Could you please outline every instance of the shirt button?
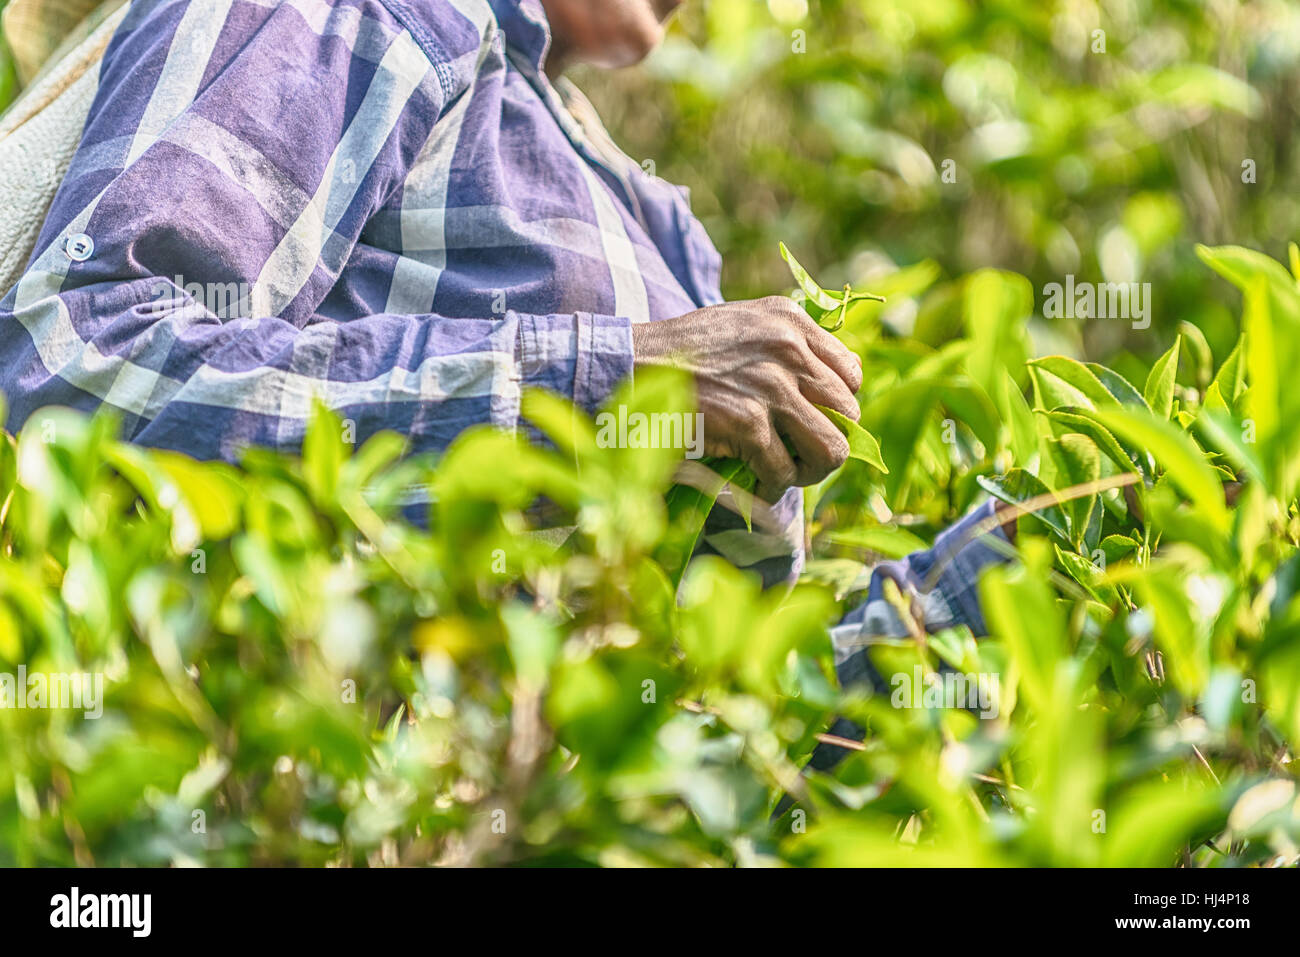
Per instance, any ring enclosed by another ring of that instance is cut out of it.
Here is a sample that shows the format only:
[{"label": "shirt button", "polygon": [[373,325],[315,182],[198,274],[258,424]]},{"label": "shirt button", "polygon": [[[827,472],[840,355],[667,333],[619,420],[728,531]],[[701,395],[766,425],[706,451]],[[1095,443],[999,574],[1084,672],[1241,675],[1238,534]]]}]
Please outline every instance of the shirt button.
[{"label": "shirt button", "polygon": [[70,259],[76,262],[85,262],[93,256],[95,245],[93,239],[87,234],[81,233],[69,237],[65,244],[65,252]]}]

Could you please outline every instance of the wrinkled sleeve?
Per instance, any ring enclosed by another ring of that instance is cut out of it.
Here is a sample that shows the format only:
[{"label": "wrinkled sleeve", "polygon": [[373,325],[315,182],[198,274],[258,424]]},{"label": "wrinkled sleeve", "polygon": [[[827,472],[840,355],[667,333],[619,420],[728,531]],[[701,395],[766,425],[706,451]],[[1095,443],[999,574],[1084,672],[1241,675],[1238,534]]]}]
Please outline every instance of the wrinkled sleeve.
[{"label": "wrinkled sleeve", "polygon": [[[121,413],[129,439],[202,457],[235,459],[245,445],[296,448],[317,397],[354,424],[358,441],[383,428],[409,435],[414,449],[440,448],[467,426],[486,422],[515,429],[521,389],[539,384],[593,409],[632,368],[630,323],[624,318],[586,314],[532,315],[508,312],[494,319],[377,313],[337,322],[320,312],[370,217],[399,186],[444,112],[470,84],[484,37],[450,0],[431,0],[416,37],[393,12],[402,5],[301,0],[274,5],[216,0],[135,2],[108,51],[85,131],[23,278],[0,302],[0,378],[14,430],[41,406],[112,407]],[[214,308],[214,290],[233,307]]]}]

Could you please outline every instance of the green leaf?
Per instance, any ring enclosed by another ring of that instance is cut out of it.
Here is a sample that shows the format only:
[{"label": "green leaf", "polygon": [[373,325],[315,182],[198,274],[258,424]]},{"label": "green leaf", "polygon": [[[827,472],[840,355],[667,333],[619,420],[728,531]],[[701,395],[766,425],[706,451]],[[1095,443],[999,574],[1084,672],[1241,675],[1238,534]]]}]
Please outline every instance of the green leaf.
[{"label": "green leaf", "polygon": [[508,636],[508,645],[517,677],[533,687],[540,687],[545,683],[559,652],[561,641],[553,623],[540,616],[533,610],[517,604],[509,604],[502,609],[502,617]]},{"label": "green leaf", "polygon": [[1188,843],[1189,835],[1213,834],[1221,827],[1225,816],[1217,790],[1180,775],[1171,781],[1163,777],[1143,781],[1120,796],[1110,816],[1113,823],[1102,847],[1105,867],[1144,868],[1170,867],[1180,848]]},{"label": "green leaf", "polygon": [[1120,405],[1118,401],[1088,366],[1066,356],[1054,355],[1031,360],[1029,364],[1036,384],[1041,391],[1042,405],[1048,409],[1064,406],[1083,406],[1089,408],[1101,408]]},{"label": "green leaf", "polygon": [[844,324],[850,305],[863,301],[884,302],[884,297],[868,293],[855,292],[847,284],[839,294],[822,289],[790,253],[785,245],[781,242],[780,250],[805,297],[803,304],[805,311],[820,325],[829,331],[838,331]]},{"label": "green leaf", "polygon": [[1020,686],[1031,706],[1040,711],[1048,711],[1056,699],[1058,666],[1067,651],[1065,622],[1054,595],[1044,579],[1031,573],[1028,568],[1012,570],[995,566],[980,578],[981,604],[993,632],[1005,641],[1022,676]]},{"label": "green leaf", "polygon": [[1127,409],[1108,409],[1097,412],[1098,418],[1117,435],[1149,451],[1164,468],[1169,478],[1194,504],[1203,516],[1221,530],[1228,528],[1228,518],[1222,487],[1215,473],[1193,441],[1187,434],[1166,420],[1156,418],[1150,413]]},{"label": "green leaf", "polygon": [[872,434],[879,436],[883,459],[890,469],[886,483],[886,496],[892,501],[908,480],[909,467],[914,458],[919,440],[936,408],[941,392],[941,383],[928,379],[906,381],[872,398],[863,408],[862,423]]},{"label": "green leaf", "polygon": [[179,453],[159,450],[153,453],[154,461],[174,482],[199,522],[204,540],[217,541],[230,537],[238,526],[244,494],[238,471],[222,463],[201,463]]},{"label": "green leaf", "polygon": [[[1018,468],[1011,470],[1002,476],[977,476],[977,483],[992,496],[1009,504],[1019,504],[1029,499],[1052,493],[1042,481],[1027,471]],[[1070,538],[1066,516],[1059,503],[1037,509],[1030,514],[1064,542],[1070,545]]]},{"label": "green leaf", "polygon": [[313,402],[313,412],[304,437],[303,446],[303,462],[305,476],[316,503],[328,503],[335,500],[339,475],[350,450],[344,439],[344,424],[340,416],[316,398]]},{"label": "green leaf", "polygon": [[985,447],[986,454],[991,456],[998,446],[1000,427],[997,410],[982,388],[973,381],[959,376],[941,387],[941,401],[975,436]]},{"label": "green leaf", "polygon": [[1035,425],[1033,413],[1019,386],[1009,373],[1003,372],[998,399],[998,405],[1004,421],[1008,424],[1011,436],[1011,447],[1015,463],[1022,466],[1027,465],[1036,452],[1038,445],[1038,435]]},{"label": "green leaf", "polygon": [[990,395],[996,394],[1003,372],[1019,375],[1029,354],[1025,325],[1033,309],[1033,290],[1028,280],[1018,274],[991,269],[983,269],[969,276],[963,283],[961,305],[962,321],[967,337],[974,345],[966,364],[969,374]]},{"label": "green leaf", "polygon": [[1156,415],[1168,419],[1172,413],[1175,381],[1178,370],[1181,337],[1177,337],[1172,345],[1153,366],[1147,378],[1144,388],[1144,397],[1147,404]]},{"label": "green leaf", "polygon": [[818,405],[817,408],[830,419],[847,439],[849,446],[849,457],[865,462],[888,475],[889,470],[881,456],[880,446],[876,438],[859,424],[833,409]]},{"label": "green leaf", "polygon": [[[674,485],[666,494],[665,499],[669,522],[674,534],[661,543],[655,554],[656,558],[676,583],[680,581],[696,548],[709,514],[722,491],[729,483],[751,492],[756,483],[754,473],[741,459],[706,457],[699,463],[713,474],[704,489],[682,484]],[[747,511],[742,513],[747,529],[752,527],[751,514]],[[738,504],[749,500],[737,499]]]},{"label": "green leaf", "polygon": [[1250,286],[1257,277],[1263,277],[1272,287],[1296,289],[1296,279],[1287,273],[1285,268],[1274,259],[1258,251],[1238,246],[1209,247],[1200,244],[1196,248],[1197,255],[1208,265],[1222,276],[1235,284],[1243,291]]},{"label": "green leaf", "polygon": [[[1096,481],[1100,475],[1100,454],[1097,446],[1088,436],[1077,433],[1069,433],[1053,441],[1052,446],[1065,483],[1074,486]],[[1069,516],[1072,541],[1076,548],[1081,548],[1098,496],[1094,493],[1072,499],[1065,504]]]},{"label": "green leaf", "polygon": [[1219,383],[1215,381],[1208,386],[1202,399],[1202,410],[1224,415],[1229,414],[1230,410],[1223,396]]},{"label": "green leaf", "polygon": [[1178,322],[1178,335],[1187,346],[1196,386],[1202,389],[1209,383],[1213,375],[1213,354],[1203,331],[1197,326],[1185,320]]},{"label": "green leaf", "polygon": [[1183,108],[1209,106],[1222,110],[1230,110],[1249,117],[1257,116],[1261,108],[1262,97],[1246,80],[1207,63],[1181,62],[1142,74],[1141,80],[1144,96],[1150,101]]},{"label": "green leaf", "polygon": [[536,426],[562,451],[584,465],[597,458],[597,440],[595,428],[590,417],[570,402],[548,391],[537,388],[524,389],[521,401],[520,413]]},{"label": "green leaf", "polygon": [[[1083,433],[1093,440],[1101,451],[1123,472],[1131,471],[1135,466],[1135,461],[1132,455],[1122,447],[1113,434],[1095,418],[1095,413],[1085,410],[1057,409],[1050,412],[1039,412],[1040,415],[1045,415],[1054,426],[1060,426],[1062,431],[1070,431]],[[1141,471],[1145,471],[1139,463],[1136,467]]]},{"label": "green leaf", "polygon": [[1203,407],[1194,427],[1206,447],[1222,453],[1234,467],[1243,471],[1252,480],[1267,485],[1270,479],[1258,455],[1258,444],[1244,441],[1242,424],[1233,419],[1226,409],[1220,411],[1207,406]]},{"label": "green leaf", "polygon": [[[788,265],[796,282],[806,298],[807,303],[815,306],[823,313],[828,313],[841,307],[842,303],[820,287],[782,242],[780,246],[781,255]],[[819,315],[814,315],[813,319],[818,319]]]},{"label": "green leaf", "polygon": [[827,540],[835,544],[866,549],[891,558],[900,558],[914,552],[926,549],[929,545],[923,539],[904,529],[887,526],[864,527],[851,527],[833,530],[826,535]]},{"label": "green leaf", "polygon": [[1074,581],[1083,587],[1096,599],[1106,605],[1118,605],[1120,601],[1118,591],[1115,586],[1105,582],[1101,570],[1089,560],[1078,554],[1066,551],[1054,545],[1057,560]]},{"label": "green leaf", "polygon": [[1166,565],[1158,571],[1139,577],[1135,582],[1135,590],[1140,600],[1153,614],[1156,643],[1165,654],[1168,673],[1174,685],[1191,699],[1199,698],[1209,680],[1210,666],[1210,647],[1208,629],[1195,621],[1182,578]]},{"label": "green leaf", "polygon": [[1239,337],[1233,349],[1215,376],[1211,386],[1216,387],[1219,394],[1226,404],[1234,409],[1238,399],[1245,390],[1245,335]]},{"label": "green leaf", "polygon": [[1123,376],[1101,364],[1089,362],[1086,367],[1095,374],[1106,389],[1120,404],[1145,409],[1150,409],[1143,395]]}]

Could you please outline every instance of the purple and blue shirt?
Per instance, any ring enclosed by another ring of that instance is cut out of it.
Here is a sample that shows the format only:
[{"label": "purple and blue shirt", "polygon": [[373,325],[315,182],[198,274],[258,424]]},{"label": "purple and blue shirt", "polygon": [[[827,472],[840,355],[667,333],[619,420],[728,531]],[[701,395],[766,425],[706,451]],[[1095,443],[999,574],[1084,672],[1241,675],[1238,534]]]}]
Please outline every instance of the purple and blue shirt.
[{"label": "purple and blue shirt", "polygon": [[542,71],[550,36],[538,0],[136,0],[107,50],[88,123],[24,277],[3,301],[0,379],[16,425],[44,404],[117,408],[131,440],[205,457],[234,459],[246,444],[291,449],[300,443],[314,396],[354,422],[359,440],[386,428],[407,435],[414,452],[441,448],[468,425],[485,422],[516,429],[521,389],[543,385],[592,410],[632,368],[631,324],[678,315],[719,300],[719,257],[679,191],[626,159],[600,155]]}]

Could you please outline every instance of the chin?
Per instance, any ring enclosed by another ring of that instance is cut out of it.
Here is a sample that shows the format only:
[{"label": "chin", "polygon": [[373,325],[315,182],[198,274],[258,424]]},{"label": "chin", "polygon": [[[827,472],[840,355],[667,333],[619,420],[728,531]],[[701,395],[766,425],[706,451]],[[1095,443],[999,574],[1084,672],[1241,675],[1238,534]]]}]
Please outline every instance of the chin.
[{"label": "chin", "polygon": [[570,60],[607,68],[627,67],[640,62],[662,42],[664,35],[664,22],[680,4],[680,0],[541,0],[552,22],[552,31],[557,40],[564,39],[563,46]]},{"label": "chin", "polygon": [[611,0],[602,0],[610,5],[604,8],[610,19],[606,37],[607,59],[611,67],[626,67],[640,62],[660,44],[664,37],[664,22],[680,4],[680,0]]},{"label": "chin", "polygon": [[644,60],[664,39],[664,31],[662,25],[656,21],[644,25],[637,31],[626,36],[617,53],[611,58],[615,61],[609,65],[616,68],[632,66]]}]

